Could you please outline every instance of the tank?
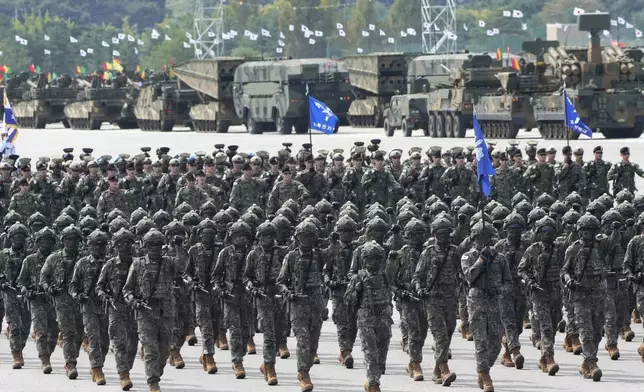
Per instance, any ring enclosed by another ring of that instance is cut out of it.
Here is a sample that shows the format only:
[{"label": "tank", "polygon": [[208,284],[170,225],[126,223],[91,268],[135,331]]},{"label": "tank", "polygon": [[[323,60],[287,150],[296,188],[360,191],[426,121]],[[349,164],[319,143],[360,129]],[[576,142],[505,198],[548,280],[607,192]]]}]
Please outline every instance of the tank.
[{"label": "tank", "polygon": [[141,130],[148,131],[162,131],[167,132],[171,131],[176,124],[191,126],[191,121],[189,116],[191,104],[200,104],[201,100],[196,92],[177,79],[171,80],[162,79],[164,80],[154,80],[141,88],[138,98],[134,107],[134,114],[137,120],[138,126]]},{"label": "tank", "polygon": [[[122,129],[130,129],[138,127],[130,104],[138,97],[138,87],[124,75],[120,74],[107,84],[102,84],[98,78],[94,78],[91,82],[78,78],[74,80],[80,90],[77,94],[75,101],[65,104],[64,112],[72,129],[91,130],[99,130],[104,122],[117,125]],[[126,105],[129,101],[130,105]]]},{"label": "tank", "polygon": [[190,88],[199,93],[200,102],[192,102],[189,106],[188,116],[193,129],[198,132],[209,132],[226,133],[231,125],[241,125],[241,120],[236,116],[233,100],[233,85],[236,68],[250,59],[239,57],[223,57],[223,58],[204,60],[191,60],[175,66],[174,71],[180,81]]},{"label": "tank", "polygon": [[354,99],[349,108],[347,115],[347,122],[354,127],[383,127],[383,115],[391,100],[392,96],[405,93],[407,89],[407,80],[408,64],[410,60],[421,55],[420,53],[371,53],[373,54],[351,56],[341,59],[345,64],[348,70],[351,87]]},{"label": "tank", "polygon": [[46,73],[42,73],[37,76],[35,81],[28,79],[22,83],[22,87],[20,91],[22,95],[21,99],[15,100],[9,98],[12,105],[12,109],[17,122],[23,128],[36,128],[40,129],[45,128],[47,124],[62,122],[68,128],[68,124],[63,109],[66,103],[75,98],[76,94],[76,90],[71,85],[71,79],[68,74],[62,75],[49,84]]},{"label": "tank", "polygon": [[296,133],[308,133],[309,124],[307,90],[309,95],[326,104],[338,117],[341,123],[346,121],[346,115],[352,101],[351,86],[349,82],[349,74],[345,64],[339,61],[323,58],[311,59],[252,61],[240,65],[235,72],[233,90],[235,112],[250,134],[259,134],[265,131],[277,131],[282,134],[290,134],[294,128]]}]

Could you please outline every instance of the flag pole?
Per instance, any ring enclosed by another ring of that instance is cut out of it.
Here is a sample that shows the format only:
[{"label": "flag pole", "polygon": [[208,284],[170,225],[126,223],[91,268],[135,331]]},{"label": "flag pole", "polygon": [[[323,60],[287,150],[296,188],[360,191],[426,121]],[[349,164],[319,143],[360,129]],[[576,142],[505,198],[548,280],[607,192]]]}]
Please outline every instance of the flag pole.
[{"label": "flag pole", "polygon": [[564,125],[566,133],[566,141],[568,148],[569,146],[569,134],[570,130],[568,127],[568,122],[566,106],[566,101],[567,97],[565,81],[563,87],[563,92],[562,96],[563,98],[564,118]]},{"label": "flag pole", "polygon": [[308,127],[309,139],[309,143],[311,146],[311,151],[313,151],[312,135],[312,131],[310,122],[310,108],[309,95],[309,91],[308,82],[306,85],[306,90],[305,94],[307,98],[307,104],[306,102],[307,107],[307,111],[309,116]]}]

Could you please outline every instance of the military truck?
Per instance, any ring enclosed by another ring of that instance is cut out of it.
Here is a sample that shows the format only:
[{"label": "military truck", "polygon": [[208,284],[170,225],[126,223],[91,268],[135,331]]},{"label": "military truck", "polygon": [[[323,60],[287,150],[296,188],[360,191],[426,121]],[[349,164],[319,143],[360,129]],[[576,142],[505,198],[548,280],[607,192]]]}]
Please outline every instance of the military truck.
[{"label": "military truck", "polygon": [[[352,101],[348,70],[342,62],[323,58],[311,59],[254,61],[241,64],[235,72],[233,94],[236,114],[251,134],[260,134],[266,131],[277,131],[281,134],[290,134],[294,127],[296,133],[308,133],[309,123],[307,90],[309,95],[326,104],[338,117],[340,123],[346,122],[346,114]],[[336,124],[336,132],[340,124]]]},{"label": "military truck", "polygon": [[140,129],[146,131],[162,131],[167,132],[172,131],[173,127],[177,124],[190,126],[192,122],[189,116],[191,104],[200,104],[201,100],[196,92],[177,79],[169,80],[154,80],[149,84],[142,87],[134,108],[134,113]]},{"label": "military truck", "polygon": [[103,85],[97,77],[93,78],[91,82],[79,78],[75,79],[80,91],[77,93],[76,100],[65,105],[64,112],[70,124],[72,129],[87,130],[99,130],[104,122],[117,125],[122,129],[130,129],[138,127],[131,107],[125,106],[126,102],[135,100],[138,94],[138,88],[122,74],[117,76],[107,85]]},{"label": "military truck", "polygon": [[401,129],[405,137],[412,137],[412,131],[416,129],[427,129],[428,121],[427,98],[427,94],[423,93],[396,95],[392,97],[388,106],[384,111],[383,116],[384,117],[383,126],[386,136],[392,137],[397,129]]},{"label": "military truck", "polygon": [[371,53],[373,54],[351,56],[341,59],[345,64],[349,72],[349,78],[354,99],[347,113],[347,121],[353,127],[383,127],[384,121],[384,113],[394,95],[404,94],[407,89],[407,81],[408,61],[421,55],[420,53]]}]

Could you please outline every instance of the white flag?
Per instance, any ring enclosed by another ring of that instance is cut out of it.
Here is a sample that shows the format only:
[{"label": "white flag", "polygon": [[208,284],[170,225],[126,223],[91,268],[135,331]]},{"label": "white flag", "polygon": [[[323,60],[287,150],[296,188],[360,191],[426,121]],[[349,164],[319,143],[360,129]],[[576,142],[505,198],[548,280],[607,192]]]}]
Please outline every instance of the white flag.
[{"label": "white flag", "polygon": [[400,33],[401,37],[407,37],[407,33],[406,32],[401,30]]},{"label": "white flag", "polygon": [[0,56],[2,56],[3,52],[1,50],[0,52]]},{"label": "white flag", "polygon": [[343,25],[340,23],[336,23],[336,28],[339,29],[343,29]]},{"label": "white flag", "polygon": [[291,24],[290,26],[289,24],[289,31],[294,31],[295,27],[295,26]]},{"label": "white flag", "polygon": [[269,31],[264,29],[261,29],[261,35],[267,37],[271,37],[271,35]]},{"label": "white flag", "polygon": [[121,40],[125,39],[125,34],[123,33],[118,33],[117,36],[119,40]]},{"label": "white flag", "polygon": [[151,38],[154,39],[158,39],[160,35],[156,29],[153,29],[151,33]]},{"label": "white flag", "polygon": [[431,27],[431,23],[427,22],[424,22],[423,24],[423,28],[425,29],[429,29]]},{"label": "white flag", "polygon": [[416,34],[416,33],[415,29],[411,28],[407,28],[407,33],[410,35],[415,36]]},{"label": "white flag", "polygon": [[128,36],[128,41],[131,42],[135,42],[135,38],[133,36],[129,35]]},{"label": "white flag", "polygon": [[603,35],[606,36],[610,36],[610,31],[606,30],[603,30]]},{"label": "white flag", "polygon": [[381,28],[379,32],[380,36],[386,36],[386,34]]},{"label": "white flag", "polygon": [[278,45],[283,47],[284,45],[285,47],[285,42],[281,40],[278,40]]},{"label": "white flag", "polygon": [[51,54],[50,50],[46,49],[44,49],[44,53],[45,55],[49,55]]},{"label": "white flag", "polygon": [[20,36],[16,35],[15,36],[15,41],[20,42],[22,39]]},{"label": "white flag", "polygon": [[208,31],[207,34],[209,38],[215,37],[215,33],[211,31]]},{"label": "white flag", "polygon": [[309,44],[312,45],[314,45],[316,43],[315,39],[310,38],[309,40]]},{"label": "white flag", "polygon": [[316,30],[315,32],[315,36],[318,37],[323,37],[323,32],[321,31]]},{"label": "white flag", "polygon": [[373,24],[369,24],[368,26],[369,30],[374,31],[375,29],[375,25]]},{"label": "white flag", "polygon": [[255,41],[258,39],[258,35],[253,33],[252,34],[249,38],[250,40]]},{"label": "white flag", "polygon": [[190,44],[186,43],[188,42],[183,42],[183,47],[185,48],[189,48],[191,47]]},{"label": "white flag", "polygon": [[185,32],[186,37],[189,39],[193,38],[192,37],[191,33],[187,32]]},{"label": "white flag", "polygon": [[395,43],[395,39],[393,37],[389,37],[388,39],[388,43],[394,44]]},{"label": "white flag", "polygon": [[199,55],[203,55],[201,54],[203,53],[201,49],[197,48],[195,51],[195,54],[199,56]]},{"label": "white flag", "polygon": [[253,34],[248,30],[244,30],[244,36],[249,37]]},{"label": "white flag", "polygon": [[506,17],[511,17],[512,14],[511,11],[507,10],[503,10],[503,16]]},{"label": "white flag", "polygon": [[80,52],[81,57],[84,57],[88,54],[83,50],[81,49]]},{"label": "white flag", "polygon": [[285,35],[281,32],[280,33],[280,37],[281,39],[285,39]]},{"label": "white flag", "polygon": [[493,33],[496,35],[500,33],[499,29],[497,28],[493,28]]},{"label": "white flag", "polygon": [[515,18],[523,18],[524,15],[523,15],[522,11],[518,10],[513,10],[512,17]]},{"label": "white flag", "polygon": [[28,40],[26,39],[21,39],[20,44],[24,46],[27,46],[28,44]]},{"label": "white flag", "polygon": [[165,35],[165,40],[168,41],[172,39],[166,34]]},{"label": "white flag", "polygon": [[363,49],[361,48],[357,48],[357,52],[359,53],[363,53]]},{"label": "white flag", "polygon": [[641,38],[643,34],[642,31],[638,30],[639,29],[635,29],[635,35],[637,38]]},{"label": "white flag", "polygon": [[71,36],[70,37],[70,42],[73,43],[77,43],[78,41],[77,39]]},{"label": "white flag", "polygon": [[463,24],[463,27],[464,31],[468,31],[468,29],[467,25]]},{"label": "white flag", "polygon": [[625,24],[625,20],[621,17],[617,17],[619,18],[617,20],[619,24],[623,25]]},{"label": "white flag", "polygon": [[363,37],[367,37],[369,36],[369,32],[368,31],[364,31],[363,29],[362,34]]},{"label": "white flag", "polygon": [[119,51],[115,50],[113,50],[112,55],[116,57],[119,57],[120,55]]},{"label": "white flag", "polygon": [[480,20],[479,21],[479,27],[483,28],[484,26],[485,28],[486,24],[484,21]]},{"label": "white flag", "polygon": [[494,36],[494,34],[493,30],[487,30],[487,36]]},{"label": "white flag", "polygon": [[611,25],[612,26],[616,26],[618,25],[616,20],[612,20],[610,21]]},{"label": "white flag", "polygon": [[137,56],[139,53],[139,51],[137,47],[136,48],[135,46],[134,51]]},{"label": "white flag", "polygon": [[102,46],[105,47],[109,47],[109,45],[106,41],[102,41]]},{"label": "white flag", "polygon": [[229,31],[229,35],[232,37],[236,37],[238,34],[236,30],[232,30],[232,29]]},{"label": "white flag", "polygon": [[49,37],[46,33],[44,36],[44,40],[47,41],[51,40],[50,39],[50,35]]},{"label": "white flag", "polygon": [[626,23],[625,26],[628,30],[629,29],[633,28],[633,25],[629,23]]},{"label": "white flag", "polygon": [[229,33],[224,33],[223,32],[222,37],[224,40],[228,40],[231,39],[231,35],[230,37]]},{"label": "white flag", "polygon": [[112,43],[115,44],[119,44],[119,39],[115,37],[112,37]]},{"label": "white flag", "polygon": [[345,35],[345,34],[344,30],[339,30],[338,32],[339,36],[340,36],[344,37]]},{"label": "white flag", "polygon": [[522,23],[522,26],[521,27],[523,31],[526,31],[527,29],[527,25],[526,23]]},{"label": "white flag", "polygon": [[314,32],[313,32],[309,30],[308,30],[304,32],[304,36],[305,38],[309,38],[310,36],[314,35]]},{"label": "white flag", "polygon": [[309,31],[308,27],[304,25],[301,25],[301,31],[304,32]]},{"label": "white flag", "polygon": [[137,43],[139,46],[143,46],[144,45],[144,41],[140,39],[139,40],[138,38]]},{"label": "white flag", "polygon": [[575,7],[573,11],[573,15],[577,16],[580,15],[584,14],[586,12],[582,9],[577,7]]},{"label": "white flag", "polygon": [[88,54],[92,54],[94,53],[93,48],[88,48],[87,51]]},{"label": "white flag", "polygon": [[284,50],[280,47],[279,47],[277,48],[276,49],[276,53],[282,53],[283,51]]}]

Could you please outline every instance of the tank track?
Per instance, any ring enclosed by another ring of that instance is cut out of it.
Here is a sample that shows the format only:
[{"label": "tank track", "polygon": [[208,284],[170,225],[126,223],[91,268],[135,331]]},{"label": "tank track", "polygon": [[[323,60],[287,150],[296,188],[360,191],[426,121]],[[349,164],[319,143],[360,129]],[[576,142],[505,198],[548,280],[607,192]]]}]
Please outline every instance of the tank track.
[{"label": "tank track", "polygon": [[360,128],[379,128],[383,127],[383,118],[379,114],[373,115],[347,115],[347,121],[351,127]]},{"label": "tank track", "polygon": [[506,139],[515,139],[517,136],[519,131],[519,127],[513,126],[510,121],[479,121],[480,128],[485,138]]},{"label": "tank track", "polygon": [[216,120],[202,120],[192,119],[192,126],[196,132],[211,133],[227,133],[230,125]]},{"label": "tank track", "polygon": [[15,117],[19,127],[27,129],[45,129],[47,122],[45,118],[33,117]]},{"label": "tank track", "polygon": [[156,120],[142,119],[138,119],[137,121],[140,129],[144,131],[155,131],[168,132],[172,131],[176,120]]},{"label": "tank track", "polygon": [[94,120],[87,118],[69,118],[68,120],[72,129],[77,130],[100,130],[102,125],[102,121],[98,120]]},{"label": "tank track", "polygon": [[571,131],[564,125],[562,121],[543,121],[537,123],[538,128],[539,132],[543,139],[550,140],[575,140],[579,139],[580,135],[579,133]]}]

